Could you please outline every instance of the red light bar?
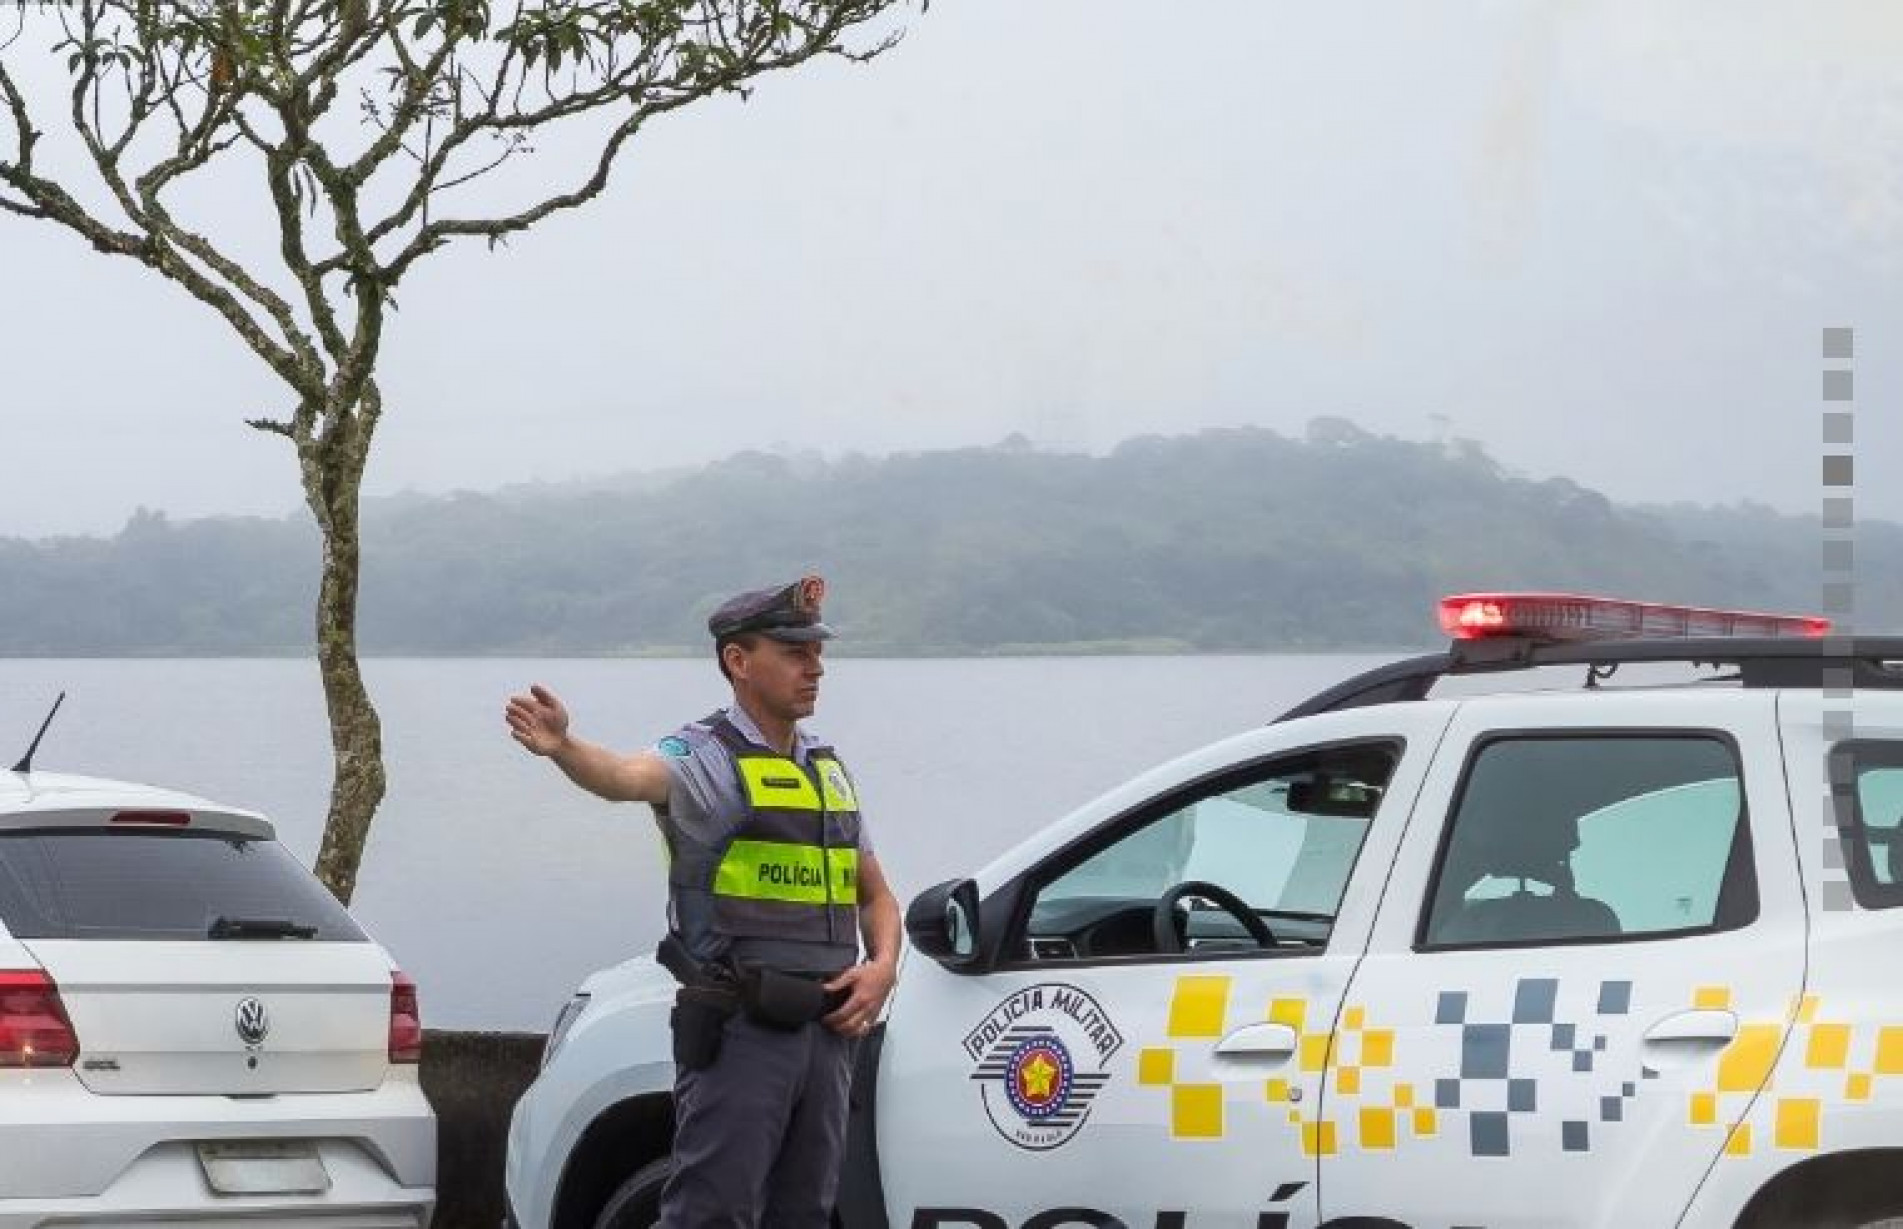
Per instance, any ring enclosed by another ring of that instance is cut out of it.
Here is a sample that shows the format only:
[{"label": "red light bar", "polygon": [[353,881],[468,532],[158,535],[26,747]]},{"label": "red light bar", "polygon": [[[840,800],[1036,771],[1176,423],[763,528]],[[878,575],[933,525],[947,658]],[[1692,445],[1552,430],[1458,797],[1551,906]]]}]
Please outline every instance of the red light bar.
[{"label": "red light bar", "polygon": [[110,822],[117,824],[143,824],[169,826],[188,826],[191,819],[190,813],[181,811],[133,810],[119,812],[113,815]]},{"label": "red light bar", "polygon": [[1568,594],[1507,592],[1456,595],[1441,599],[1438,618],[1443,631],[1453,638],[1469,640],[1496,637],[1517,637],[1550,642],[1640,638],[1743,637],[1780,638],[1819,638],[1831,632],[1829,618],[1708,609]]}]

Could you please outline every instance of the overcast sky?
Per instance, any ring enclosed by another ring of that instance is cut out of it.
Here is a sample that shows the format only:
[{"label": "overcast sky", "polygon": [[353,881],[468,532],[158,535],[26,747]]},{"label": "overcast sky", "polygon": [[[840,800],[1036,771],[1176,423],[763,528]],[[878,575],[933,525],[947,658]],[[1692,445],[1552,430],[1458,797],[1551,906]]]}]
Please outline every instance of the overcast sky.
[{"label": "overcast sky", "polygon": [[[1858,512],[1903,520],[1903,5],[1817,2],[1290,3],[1242,0],[938,0],[897,50],[872,65],[813,67],[652,128],[601,201],[490,254],[478,245],[438,260],[404,286],[383,372],[388,408],[366,484],[368,491],[476,489],[702,462],[748,447],[880,452],[994,442],[1015,431],[1049,447],[1102,450],[1131,435],[1250,423],[1296,433],[1315,415],[1344,415],[1379,433],[1477,438],[1512,469],[1574,478],[1619,499],[1760,502],[1813,513],[1820,503],[1821,328],[1855,326]],[[106,258],[50,226],[0,215],[5,482],[0,482],[0,536],[114,531],[138,505],[184,515],[287,512],[300,504],[289,445],[241,426],[241,419],[286,408],[270,377],[203,307],[128,262]],[[215,232],[221,204],[196,219]]]}]

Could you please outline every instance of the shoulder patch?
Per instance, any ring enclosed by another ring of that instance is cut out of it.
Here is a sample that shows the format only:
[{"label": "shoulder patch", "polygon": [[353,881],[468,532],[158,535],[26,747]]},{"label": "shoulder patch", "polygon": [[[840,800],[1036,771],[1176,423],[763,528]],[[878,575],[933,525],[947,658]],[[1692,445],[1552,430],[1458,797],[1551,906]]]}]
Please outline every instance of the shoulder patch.
[{"label": "shoulder patch", "polygon": [[669,736],[661,739],[655,746],[656,751],[665,756],[672,758],[686,758],[691,754],[691,750],[686,740],[679,736]]}]

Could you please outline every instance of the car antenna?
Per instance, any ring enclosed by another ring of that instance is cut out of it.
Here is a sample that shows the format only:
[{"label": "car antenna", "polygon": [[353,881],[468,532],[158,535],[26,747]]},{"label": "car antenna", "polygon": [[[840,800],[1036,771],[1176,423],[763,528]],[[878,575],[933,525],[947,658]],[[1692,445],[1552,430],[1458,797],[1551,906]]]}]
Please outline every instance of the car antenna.
[{"label": "car antenna", "polygon": [[62,691],[58,696],[23,757],[11,770],[15,773],[24,774],[32,772],[32,761],[44,736],[63,702],[66,693]]}]

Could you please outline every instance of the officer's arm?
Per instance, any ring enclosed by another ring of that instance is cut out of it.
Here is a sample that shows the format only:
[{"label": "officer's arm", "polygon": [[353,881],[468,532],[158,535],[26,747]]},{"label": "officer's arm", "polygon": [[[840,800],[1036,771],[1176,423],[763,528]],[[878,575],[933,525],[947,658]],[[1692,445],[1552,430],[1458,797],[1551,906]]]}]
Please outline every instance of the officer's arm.
[{"label": "officer's arm", "polygon": [[564,739],[550,756],[569,779],[579,786],[607,800],[664,804],[668,799],[671,777],[665,761],[659,756],[646,752],[622,755],[595,744],[571,736]]},{"label": "officer's arm", "polygon": [[825,1025],[848,1038],[864,1035],[877,1019],[895,984],[900,947],[901,924],[898,905],[875,856],[868,851],[861,855],[858,865],[860,927],[867,958],[865,962],[850,968],[825,985],[828,990],[847,990],[847,1000],[823,1019]]},{"label": "officer's arm", "polygon": [[579,786],[611,801],[633,801],[664,804],[669,796],[670,772],[660,757],[645,753],[623,756],[570,735],[570,713],[557,695],[538,683],[526,693],[512,696],[505,709],[505,720],[513,738],[530,753],[553,759],[565,774]]}]

